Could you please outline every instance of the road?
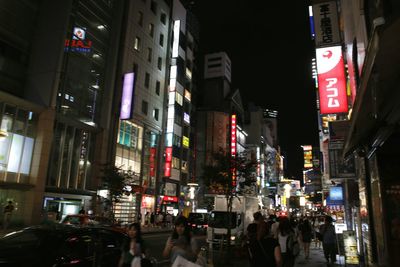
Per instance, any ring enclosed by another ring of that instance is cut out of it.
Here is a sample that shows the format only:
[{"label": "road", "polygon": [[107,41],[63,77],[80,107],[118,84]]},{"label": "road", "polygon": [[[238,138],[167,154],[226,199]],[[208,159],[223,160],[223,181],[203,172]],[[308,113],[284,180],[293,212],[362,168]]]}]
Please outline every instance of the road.
[{"label": "road", "polygon": [[166,259],[162,257],[162,252],[165,246],[166,241],[171,234],[170,232],[165,232],[167,233],[160,232],[162,233],[147,233],[143,235],[143,238],[145,242],[146,248],[147,246],[147,251],[150,257],[153,257],[157,259],[157,266],[168,266],[169,262],[169,259]]}]

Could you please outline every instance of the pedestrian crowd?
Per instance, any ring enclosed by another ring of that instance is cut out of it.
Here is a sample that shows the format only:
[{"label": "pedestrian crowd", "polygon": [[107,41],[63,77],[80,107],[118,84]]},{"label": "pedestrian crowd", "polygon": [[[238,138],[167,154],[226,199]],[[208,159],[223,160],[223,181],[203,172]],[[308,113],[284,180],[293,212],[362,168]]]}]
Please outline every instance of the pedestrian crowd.
[{"label": "pedestrian crowd", "polygon": [[311,243],[314,242],[315,248],[320,248],[322,243],[324,253],[327,263],[335,263],[336,259],[336,237],[332,217],[328,216],[317,218],[307,218],[307,217],[296,219],[282,216],[278,218],[274,215],[270,215],[266,221],[260,211],[253,214],[254,222],[248,225],[244,246],[246,247],[249,261],[251,267],[261,266],[284,267],[293,267],[301,249],[303,249],[305,260],[309,260]]}]

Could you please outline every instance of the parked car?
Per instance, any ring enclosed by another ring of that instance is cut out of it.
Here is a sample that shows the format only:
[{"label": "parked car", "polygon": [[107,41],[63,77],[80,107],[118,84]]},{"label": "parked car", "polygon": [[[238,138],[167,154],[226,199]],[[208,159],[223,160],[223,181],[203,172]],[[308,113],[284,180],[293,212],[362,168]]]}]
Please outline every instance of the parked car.
[{"label": "parked car", "polygon": [[100,227],[77,227],[59,224],[51,224],[53,225],[28,227],[0,238],[0,266],[15,267],[19,266],[30,267],[61,267],[68,266],[91,267],[96,266],[113,267],[117,266],[120,257],[122,244],[130,238],[125,234],[108,228]]},{"label": "parked car", "polygon": [[208,214],[206,213],[189,213],[188,220],[189,223],[192,229],[193,233],[198,234],[206,234],[208,225]]},{"label": "parked car", "polygon": [[67,215],[59,222],[62,224],[66,224],[78,226],[105,226],[113,228],[115,230],[122,232],[126,232],[126,228],[121,226],[111,219],[106,217],[98,216],[92,216],[84,214],[70,214],[72,215]]}]

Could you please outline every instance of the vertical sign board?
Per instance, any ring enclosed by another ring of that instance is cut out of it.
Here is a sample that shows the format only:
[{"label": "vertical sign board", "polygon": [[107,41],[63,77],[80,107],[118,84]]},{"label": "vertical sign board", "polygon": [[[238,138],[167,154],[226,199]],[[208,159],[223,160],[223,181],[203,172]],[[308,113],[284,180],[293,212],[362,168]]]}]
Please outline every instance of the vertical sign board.
[{"label": "vertical sign board", "polygon": [[123,83],[123,89],[121,101],[121,105],[120,118],[122,120],[126,120],[131,118],[132,108],[132,100],[134,85],[134,73],[133,72],[124,74]]},{"label": "vertical sign board", "polygon": [[343,231],[344,249],[345,258],[345,262],[346,266],[353,266],[351,265],[359,266],[358,250],[357,246],[357,242],[356,235],[355,231],[349,230],[345,231]]},{"label": "vertical sign board", "polygon": [[337,8],[335,0],[329,2],[319,3],[312,6],[312,12],[314,19],[315,37],[315,41],[316,47],[333,46],[331,45],[340,43],[340,37]]},{"label": "vertical sign board", "polygon": [[[236,158],[237,148],[237,125],[236,116],[237,115],[233,114],[231,116],[231,155],[232,159]],[[236,185],[236,171],[238,171],[234,168],[232,168],[232,186],[235,187]]]},{"label": "vertical sign board", "polygon": [[342,54],[341,46],[336,46],[332,47],[320,48],[316,49],[317,66],[318,76],[320,107],[320,114],[326,114],[345,113],[348,111],[348,107],[346,89],[346,83],[344,65]]},{"label": "vertical sign board", "polygon": [[329,157],[329,163],[330,179],[356,178],[356,168],[355,161],[354,157],[352,157],[346,161],[344,161],[343,156],[344,139],[330,139],[329,142],[329,151],[328,149]]}]

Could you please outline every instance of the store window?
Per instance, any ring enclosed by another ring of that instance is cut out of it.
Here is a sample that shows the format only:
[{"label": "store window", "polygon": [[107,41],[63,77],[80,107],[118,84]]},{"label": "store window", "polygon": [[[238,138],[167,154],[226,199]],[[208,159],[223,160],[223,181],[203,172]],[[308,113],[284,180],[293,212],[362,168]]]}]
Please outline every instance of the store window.
[{"label": "store window", "polygon": [[37,122],[37,115],[30,111],[0,102],[0,181],[18,183],[29,183],[29,177],[35,140],[35,130]]},{"label": "store window", "polygon": [[119,132],[117,142],[118,144],[116,152],[116,156],[115,165],[120,168],[124,170],[131,171],[138,177],[138,175],[141,171],[141,159],[143,143],[143,128],[131,122],[127,121],[120,121]]}]

